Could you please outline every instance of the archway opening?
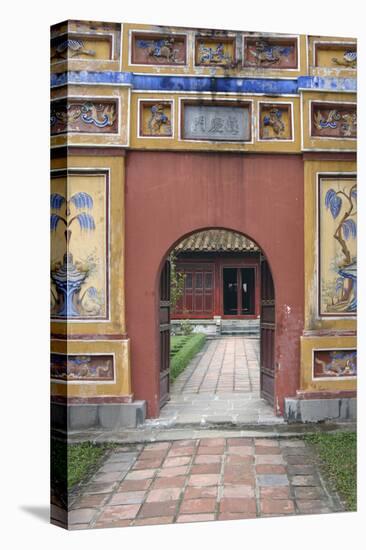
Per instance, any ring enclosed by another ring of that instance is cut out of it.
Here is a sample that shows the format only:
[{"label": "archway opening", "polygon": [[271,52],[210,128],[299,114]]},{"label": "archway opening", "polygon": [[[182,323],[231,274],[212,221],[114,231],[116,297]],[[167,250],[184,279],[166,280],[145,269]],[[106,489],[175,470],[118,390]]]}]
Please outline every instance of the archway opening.
[{"label": "archway opening", "polygon": [[160,276],[159,322],[160,344],[160,417],[178,423],[264,423],[275,419],[273,407],[275,396],[275,300],[272,274],[263,250],[250,238],[233,230],[210,228],[193,233],[183,238],[171,248],[164,261]]}]

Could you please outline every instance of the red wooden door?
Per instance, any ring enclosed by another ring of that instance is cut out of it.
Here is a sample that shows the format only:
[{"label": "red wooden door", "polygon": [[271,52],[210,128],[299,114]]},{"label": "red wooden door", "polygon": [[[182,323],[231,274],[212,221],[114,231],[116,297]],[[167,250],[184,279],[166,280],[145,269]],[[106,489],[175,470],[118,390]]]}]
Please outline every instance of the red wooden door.
[{"label": "red wooden door", "polygon": [[260,327],[260,395],[272,404],[274,403],[275,377],[275,298],[273,281],[270,269],[267,260],[261,256],[261,304]]},{"label": "red wooden door", "polygon": [[161,274],[160,287],[160,309],[159,313],[160,333],[160,408],[169,400],[170,378],[170,295],[170,261],[166,259],[166,261]]}]

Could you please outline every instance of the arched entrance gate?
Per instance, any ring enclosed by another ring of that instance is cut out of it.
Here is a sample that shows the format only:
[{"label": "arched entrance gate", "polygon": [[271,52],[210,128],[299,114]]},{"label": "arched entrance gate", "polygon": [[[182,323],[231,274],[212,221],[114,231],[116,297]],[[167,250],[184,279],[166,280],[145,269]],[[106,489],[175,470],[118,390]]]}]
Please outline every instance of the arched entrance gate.
[{"label": "arched entrance gate", "polygon": [[283,400],[285,396],[295,395],[299,380],[300,360],[299,342],[303,327],[303,281],[304,277],[303,238],[303,165],[301,157],[296,155],[283,156],[263,155],[150,152],[131,151],[127,156],[126,173],[126,305],[127,329],[131,342],[132,387],[135,399],[145,399],[148,404],[148,416],[157,417],[160,407],[160,323],[158,313],[160,306],[160,276],[168,251],[186,235],[205,228],[224,228],[247,235],[261,247],[271,268],[276,292],[276,307],[275,318],[264,318],[274,312],[269,294],[266,311],[262,310],[262,317],[269,331],[275,320],[276,337],[274,349],[270,349],[271,336],[261,337],[269,363],[273,365],[273,376],[262,386],[273,399],[275,412],[283,413]]},{"label": "arched entrance gate", "polygon": [[[269,263],[262,253],[260,259],[260,375],[260,396],[273,405],[275,394],[275,298],[274,283]],[[169,399],[170,387],[170,318],[171,314],[170,293],[170,261],[168,257],[163,264],[160,274],[158,318],[159,326],[159,344],[160,348],[159,375],[159,404],[161,408]]]}]

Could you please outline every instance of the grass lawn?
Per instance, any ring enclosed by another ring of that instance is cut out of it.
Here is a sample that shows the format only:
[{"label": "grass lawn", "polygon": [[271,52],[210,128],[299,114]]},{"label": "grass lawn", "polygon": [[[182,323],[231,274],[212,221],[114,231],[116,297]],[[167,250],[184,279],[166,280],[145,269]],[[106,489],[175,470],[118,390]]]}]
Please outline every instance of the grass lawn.
[{"label": "grass lawn", "polygon": [[115,444],[94,444],[89,442],[65,445],[66,443],[55,441],[51,441],[51,474],[55,484],[69,491],[93,472],[94,472],[101,462],[103,457],[107,450],[115,446]]},{"label": "grass lawn", "polygon": [[175,336],[171,337],[171,353],[170,351],[171,363],[170,376],[172,381],[185,369],[191,360],[202,348],[206,339],[205,335],[201,334],[193,334],[185,336]]},{"label": "grass lawn", "polygon": [[320,466],[324,474],[333,485],[343,501],[348,511],[356,511],[357,507],[357,435],[353,432],[345,432],[347,433],[323,434],[310,434],[304,436],[306,441],[313,445],[320,459]]}]

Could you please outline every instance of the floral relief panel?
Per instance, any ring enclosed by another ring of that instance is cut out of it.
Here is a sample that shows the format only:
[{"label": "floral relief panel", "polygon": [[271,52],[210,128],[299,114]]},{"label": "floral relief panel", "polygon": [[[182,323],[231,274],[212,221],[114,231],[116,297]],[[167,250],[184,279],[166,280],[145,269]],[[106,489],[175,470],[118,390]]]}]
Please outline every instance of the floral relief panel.
[{"label": "floral relief panel", "polygon": [[51,315],[53,319],[91,320],[108,319],[108,311],[108,174],[104,171],[83,173],[70,171],[60,173],[51,179],[50,216],[51,242]]},{"label": "floral relief panel", "polygon": [[319,313],[323,316],[355,316],[357,311],[357,248],[356,244],[357,232],[357,185],[355,177],[320,177],[319,182],[319,287]]}]

